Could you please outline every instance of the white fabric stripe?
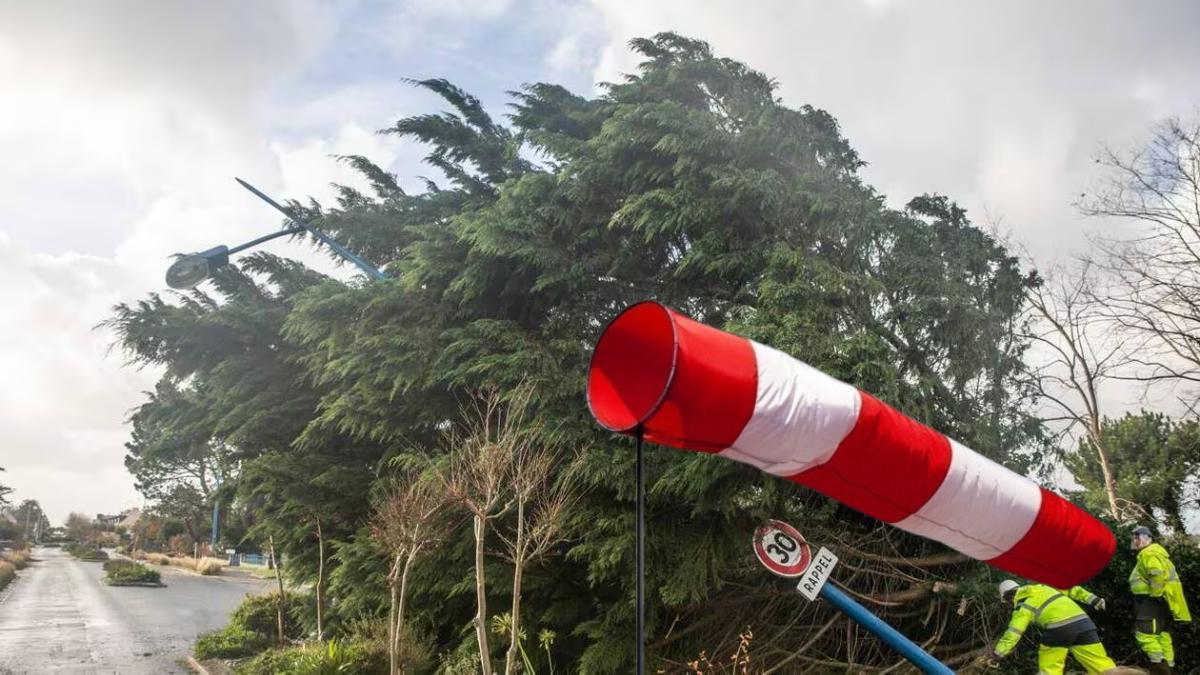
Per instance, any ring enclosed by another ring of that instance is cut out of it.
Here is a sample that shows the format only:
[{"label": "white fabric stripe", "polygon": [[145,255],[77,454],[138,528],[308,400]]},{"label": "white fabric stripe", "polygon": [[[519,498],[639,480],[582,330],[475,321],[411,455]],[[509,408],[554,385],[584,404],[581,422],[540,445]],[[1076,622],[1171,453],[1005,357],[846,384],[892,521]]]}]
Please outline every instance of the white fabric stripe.
[{"label": "white fabric stripe", "polygon": [[755,411],[733,445],[719,455],[749,464],[771,474],[788,476],[828,461],[842,440],[849,434],[857,420],[861,405],[860,393],[853,387],[839,381],[775,349],[750,341],[756,357],[758,379]]},{"label": "white fabric stripe", "polygon": [[926,504],[914,514],[894,524],[906,531],[939,541],[973,558],[987,560],[1003,554],[1024,537],[1032,526],[1041,506],[1041,491],[1036,484],[951,439],[951,463],[943,483]]}]

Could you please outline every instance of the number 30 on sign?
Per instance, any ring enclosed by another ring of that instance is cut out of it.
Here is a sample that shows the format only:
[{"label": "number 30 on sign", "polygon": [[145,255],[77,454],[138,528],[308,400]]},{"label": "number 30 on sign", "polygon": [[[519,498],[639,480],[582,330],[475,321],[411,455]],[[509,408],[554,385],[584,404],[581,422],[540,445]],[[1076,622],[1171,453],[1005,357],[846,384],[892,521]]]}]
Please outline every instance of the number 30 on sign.
[{"label": "number 30 on sign", "polygon": [[802,575],[812,560],[810,548],[801,534],[791,526],[778,520],[770,520],[755,531],[753,545],[758,560],[769,570],[780,577],[797,577]]}]

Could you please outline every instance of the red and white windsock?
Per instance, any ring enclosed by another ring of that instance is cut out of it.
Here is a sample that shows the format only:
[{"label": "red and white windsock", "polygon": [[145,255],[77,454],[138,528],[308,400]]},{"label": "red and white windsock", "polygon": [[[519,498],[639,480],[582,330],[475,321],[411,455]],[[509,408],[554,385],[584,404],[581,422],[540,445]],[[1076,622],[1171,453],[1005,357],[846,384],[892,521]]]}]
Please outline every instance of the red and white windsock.
[{"label": "red and white windsock", "polygon": [[640,426],[647,441],[720,455],[812,488],[855,509],[917,535],[931,538],[1007,572],[1063,589],[1089,580],[1108,563],[1117,546],[1113,534],[1095,518],[1053,493],[897,411],[869,395],[779,351],[691,320],[653,301],[630,306],[604,330],[593,355],[588,378],[588,405],[601,426],[613,431],[633,434]]}]

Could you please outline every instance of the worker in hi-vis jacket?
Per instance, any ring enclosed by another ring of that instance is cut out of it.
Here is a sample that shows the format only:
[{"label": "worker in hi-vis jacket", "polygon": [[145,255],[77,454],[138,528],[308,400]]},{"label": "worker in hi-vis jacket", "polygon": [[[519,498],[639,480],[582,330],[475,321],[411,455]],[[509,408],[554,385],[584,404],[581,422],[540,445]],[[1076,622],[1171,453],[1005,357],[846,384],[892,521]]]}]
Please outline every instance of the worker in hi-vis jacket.
[{"label": "worker in hi-vis jacket", "polygon": [[1172,672],[1175,660],[1175,652],[1170,630],[1173,622],[1190,622],[1191,618],[1177,571],[1164,547],[1154,542],[1149,528],[1140,525],[1133,530],[1131,548],[1137,551],[1137,560],[1129,578],[1130,590],[1134,596],[1135,618],[1135,639],[1149,660],[1151,672],[1157,674],[1168,674]]},{"label": "worker in hi-vis jacket", "polygon": [[1068,653],[1090,673],[1101,673],[1116,666],[1108,656],[1093,621],[1081,607],[1079,602],[1097,610],[1105,610],[1105,600],[1080,587],[1076,587],[1063,591],[1041,584],[1021,585],[1011,579],[1000,582],[999,593],[1002,601],[1013,606],[1013,614],[1006,631],[998,641],[987,664],[994,667],[1013,651],[1030,625],[1041,628],[1038,658],[1039,675],[1059,675],[1063,673]]}]

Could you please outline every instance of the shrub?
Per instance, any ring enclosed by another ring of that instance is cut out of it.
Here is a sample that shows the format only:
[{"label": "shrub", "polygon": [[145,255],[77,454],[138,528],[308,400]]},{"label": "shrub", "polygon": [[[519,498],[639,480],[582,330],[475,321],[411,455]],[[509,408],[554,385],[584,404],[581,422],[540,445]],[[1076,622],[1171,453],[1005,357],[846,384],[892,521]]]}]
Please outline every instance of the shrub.
[{"label": "shrub", "polygon": [[[342,635],[358,649],[372,662],[376,662],[385,666],[389,664],[388,641],[388,619],[382,618],[358,618],[347,621],[341,628]],[[404,672],[424,672],[426,666],[431,662],[433,655],[429,647],[434,641],[417,635],[411,624],[405,624],[401,629],[398,657],[399,664]]]},{"label": "shrub", "polygon": [[108,554],[101,549],[89,545],[81,544],[72,544],[67,547],[68,552],[75,557],[83,561],[98,562],[108,560],[109,558]]},{"label": "shrub", "polygon": [[[277,594],[246,597],[232,615],[229,625],[225,628],[202,636],[196,643],[195,654],[198,659],[219,658],[241,658],[254,655],[275,644],[277,639]],[[303,607],[302,598],[288,593],[284,609],[284,633],[287,640],[296,640],[302,637],[304,632],[296,617]],[[260,672],[284,672],[270,669]],[[263,655],[265,659],[275,658]]]},{"label": "shrub", "polygon": [[203,575],[219,575],[223,568],[222,561],[211,558],[202,558],[195,562],[194,570]]},{"label": "shrub", "polygon": [[202,635],[197,641],[195,648],[195,657],[202,660],[216,658],[242,658],[251,656],[267,648],[270,643],[266,637],[259,633],[247,630],[235,624],[231,624],[225,628]]},{"label": "shrub", "polygon": [[9,563],[17,570],[21,570],[26,568],[31,560],[31,556],[29,550],[14,550],[12,551],[7,551],[0,555],[0,559]]},{"label": "shrub", "polygon": [[239,665],[236,672],[242,675],[267,675],[283,672],[299,675],[330,675],[347,673],[364,674],[388,672],[387,652],[380,653],[354,641],[339,641],[335,639],[324,643],[319,642],[280,650],[270,650],[243,664]]},{"label": "shrub", "polygon": [[161,583],[161,577],[159,572],[135,562],[117,559],[105,562],[103,566],[107,581],[111,584],[156,584]]},{"label": "shrub", "polygon": [[[278,593],[273,593],[268,595],[248,596],[233,613],[230,624],[264,635],[273,641],[277,635],[277,609]],[[297,618],[304,608],[303,599],[295,594],[287,594],[284,609],[284,634],[286,639],[295,640],[303,637],[304,631]]]},{"label": "shrub", "polygon": [[7,561],[0,560],[0,589],[2,589],[8,585],[16,576],[16,567]]},{"label": "shrub", "polygon": [[287,649],[271,649],[262,652],[251,659],[236,666],[235,671],[238,675],[273,675],[277,673],[292,672],[289,667],[293,664],[295,648]]}]

